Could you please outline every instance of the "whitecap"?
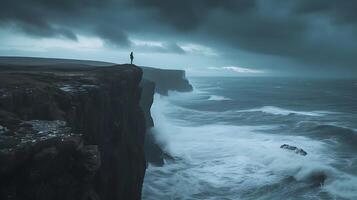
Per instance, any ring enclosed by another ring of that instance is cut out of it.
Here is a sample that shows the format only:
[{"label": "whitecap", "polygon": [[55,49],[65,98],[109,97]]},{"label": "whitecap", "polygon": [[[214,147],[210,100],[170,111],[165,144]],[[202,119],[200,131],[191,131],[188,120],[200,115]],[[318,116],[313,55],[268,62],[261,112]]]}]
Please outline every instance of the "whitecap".
[{"label": "whitecap", "polygon": [[336,114],[335,112],[325,111],[298,111],[290,110],[278,107],[272,106],[262,106],[264,107],[251,109],[245,110],[240,110],[236,112],[261,112],[276,115],[281,115],[286,116],[292,114],[301,115],[318,117],[327,115],[328,114]]},{"label": "whitecap", "polygon": [[[164,150],[174,157],[179,159],[174,162],[168,163],[162,167],[149,166],[146,172],[143,194],[143,199],[149,200],[154,199],[214,199],[219,195],[223,199],[241,199],[240,194],[274,184],[279,183],[287,177],[293,177],[295,183],[321,183],[321,189],[337,197],[355,199],[356,189],[356,176],[340,171],[334,167],[339,161],[331,150],[334,143],[327,143],[321,140],[315,140],[307,137],[281,134],[269,134],[280,130],[276,125],[270,125],[238,126],[225,124],[213,123],[209,125],[191,126],[186,123],[177,123],[175,118],[170,118],[170,113],[188,111],[192,114],[204,112],[177,107],[170,102],[170,97],[156,96],[151,112],[155,122],[155,129],[158,141],[163,145]],[[314,116],[321,116],[331,113],[327,111],[296,111],[270,106],[266,106],[261,108],[246,110],[238,112],[262,112],[277,115],[287,115],[292,114]],[[308,156],[302,156],[285,151],[279,148],[284,143],[291,144],[302,148],[308,152]],[[187,98],[193,93],[182,95],[176,94],[175,98]],[[250,199],[257,199],[255,195]]]},{"label": "whitecap", "polygon": [[215,95],[210,95],[208,99],[208,100],[213,101],[225,101],[230,100],[232,99],[223,96]]}]

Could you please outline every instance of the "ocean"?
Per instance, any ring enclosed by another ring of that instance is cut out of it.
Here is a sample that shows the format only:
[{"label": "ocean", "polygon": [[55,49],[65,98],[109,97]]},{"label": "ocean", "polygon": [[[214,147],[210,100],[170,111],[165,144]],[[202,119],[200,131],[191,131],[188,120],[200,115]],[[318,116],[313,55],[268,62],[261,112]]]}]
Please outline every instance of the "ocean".
[{"label": "ocean", "polygon": [[[289,199],[294,200],[315,199],[357,199],[357,80],[319,79],[231,77],[191,77],[190,79],[195,91],[188,93],[179,93],[171,92],[168,97],[156,95],[152,110],[155,125],[154,132],[158,142],[174,159],[167,159],[163,167],[148,166],[144,182],[143,200],[194,200],[198,199],[211,200],[250,200]],[[307,152],[306,156],[281,148],[284,143],[301,148]]]}]

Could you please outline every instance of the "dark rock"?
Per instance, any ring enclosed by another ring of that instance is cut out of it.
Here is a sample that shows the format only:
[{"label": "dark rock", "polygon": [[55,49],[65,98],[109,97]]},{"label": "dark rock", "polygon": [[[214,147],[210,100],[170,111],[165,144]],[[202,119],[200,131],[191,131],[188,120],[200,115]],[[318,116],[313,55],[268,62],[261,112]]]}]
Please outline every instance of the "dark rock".
[{"label": "dark rock", "polygon": [[81,161],[80,163],[83,167],[85,169],[89,172],[95,172],[100,168],[101,162],[99,150],[97,145],[87,145],[80,149],[80,157]]},{"label": "dark rock", "polygon": [[284,144],[279,147],[285,149],[292,151],[293,151],[297,154],[299,154],[303,156],[306,156],[307,154],[307,152],[300,148],[297,148],[297,147],[286,144]]},{"label": "dark rock", "polygon": [[153,82],[155,82],[156,88],[155,86],[155,91],[160,94],[165,95],[167,95],[169,91],[188,92],[193,90],[192,84],[191,86],[189,82],[186,78],[184,70],[178,70],[160,69],[148,67],[141,67],[143,70],[143,78]]},{"label": "dark rock", "polygon": [[155,84],[154,82],[143,79],[140,84],[140,85],[142,89],[140,104],[144,112],[145,116],[146,127],[149,128],[154,126],[154,123],[151,114],[151,107],[153,103],[154,99],[155,89]]},{"label": "dark rock", "polygon": [[145,115],[147,128],[148,128],[145,139],[145,154],[147,162],[148,162],[156,166],[164,166],[164,159],[173,160],[171,156],[166,152],[162,148],[156,141],[154,132],[150,131],[150,128],[154,126],[154,123],[150,113],[150,109],[153,102],[153,97],[155,92],[164,95],[168,95],[168,91],[174,91],[185,92],[192,91],[192,87],[188,81],[185,77],[185,71],[181,70],[174,70],[158,69],[146,67],[141,67],[143,70],[143,78],[141,85],[143,89],[141,103],[140,103],[144,111]]},{"label": "dark rock", "polygon": [[[85,157],[81,155],[88,147],[82,145],[83,143],[82,138],[78,135],[68,132],[68,127],[64,127],[65,122],[53,121],[43,121],[37,120],[35,121],[28,121],[23,123],[35,125],[42,129],[36,131],[49,130],[46,128],[51,127],[56,132],[49,132],[46,134],[33,134],[29,135],[25,134],[17,134],[12,137],[2,138],[1,143],[8,142],[11,138],[13,141],[11,147],[1,144],[0,153],[0,195],[1,199],[59,199],[74,199],[79,198],[82,194],[74,190],[81,189],[85,185],[94,180],[95,171],[87,171],[83,163],[93,162],[90,158]],[[100,167],[100,162],[97,161],[96,165]],[[72,197],[67,197],[66,194],[72,194]],[[34,127],[27,126],[28,130]],[[99,154],[99,151],[93,153]],[[67,191],[63,194],[61,191]]]},{"label": "dark rock", "polygon": [[[182,92],[191,91],[192,87],[185,77],[185,72],[181,70],[165,70],[143,67],[145,78],[141,81],[143,71],[132,65],[119,65],[90,61],[55,59],[0,57],[0,125],[7,128],[7,131],[0,131],[0,163],[8,163],[0,166],[0,173],[5,176],[0,177],[0,199],[33,200],[31,199],[96,200],[140,199],[142,184],[146,166],[144,151],[145,129],[154,125],[150,112],[154,92],[167,96],[169,90]],[[148,134],[146,140],[149,145],[145,145],[146,156],[151,160],[150,156],[159,163],[163,163],[163,159],[172,159],[155,141],[154,134]],[[67,123],[63,126],[52,127],[60,121]]]},{"label": "dark rock", "polygon": [[146,161],[156,166],[163,166],[164,164],[164,152],[158,143],[157,143],[153,134],[150,130],[147,130],[147,133],[145,139],[145,147],[144,145],[145,151]]},{"label": "dark rock", "polygon": [[31,67],[21,66],[0,68],[0,123],[2,127],[0,137],[0,199],[33,200],[71,200],[92,199],[105,200],[128,199],[140,199],[142,186],[146,165],[144,153],[145,122],[144,113],[139,104],[141,96],[141,89],[139,85],[142,75],[141,69],[131,65],[122,65],[112,67],[92,68],[62,68],[58,66],[51,68],[44,66]]}]

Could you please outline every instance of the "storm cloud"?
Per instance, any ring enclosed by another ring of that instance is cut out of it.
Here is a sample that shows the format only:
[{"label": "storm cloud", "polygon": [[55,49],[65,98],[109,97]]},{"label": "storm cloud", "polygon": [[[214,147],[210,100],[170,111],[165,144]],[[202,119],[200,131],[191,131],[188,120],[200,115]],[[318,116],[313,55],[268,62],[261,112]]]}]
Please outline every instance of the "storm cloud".
[{"label": "storm cloud", "polygon": [[[79,35],[89,35],[99,37],[111,48],[141,48],[148,51],[163,53],[183,54],[188,53],[179,44],[186,43],[191,43],[203,45],[211,48],[218,52],[220,57],[234,62],[239,59],[244,59],[241,53],[250,54],[257,59],[271,57],[275,58],[260,61],[261,65],[255,67],[264,69],[264,62],[269,66],[276,66],[276,70],[293,68],[297,71],[318,73],[322,68],[334,73],[357,73],[357,59],[355,55],[357,50],[357,1],[318,0],[199,0],[162,1],[158,0],[105,0],[101,1],[91,0],[54,0],[50,1],[42,0],[3,0],[0,9],[0,26],[4,28],[11,28],[32,37],[47,38],[62,38],[76,41]],[[150,41],[161,41],[162,45],[144,45],[140,46],[132,39],[137,37]],[[288,60],[287,64],[283,66],[275,59]],[[257,63],[253,58],[251,63]]]}]

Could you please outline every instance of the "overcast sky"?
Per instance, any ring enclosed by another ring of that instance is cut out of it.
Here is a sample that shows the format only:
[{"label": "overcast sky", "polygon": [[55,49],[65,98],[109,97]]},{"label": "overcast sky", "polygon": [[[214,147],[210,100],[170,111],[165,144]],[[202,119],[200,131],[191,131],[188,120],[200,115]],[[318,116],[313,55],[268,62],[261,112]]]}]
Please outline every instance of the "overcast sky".
[{"label": "overcast sky", "polygon": [[175,0],[30,0],[1,0],[0,13],[0,56],[30,56],[86,59],[125,63],[129,62],[129,51],[134,51],[135,63],[139,65],[186,69],[189,75],[242,75],[259,76],[263,75],[286,76],[294,75],[309,76],[357,77],[357,1],[351,0]]}]

